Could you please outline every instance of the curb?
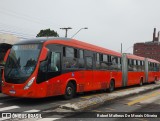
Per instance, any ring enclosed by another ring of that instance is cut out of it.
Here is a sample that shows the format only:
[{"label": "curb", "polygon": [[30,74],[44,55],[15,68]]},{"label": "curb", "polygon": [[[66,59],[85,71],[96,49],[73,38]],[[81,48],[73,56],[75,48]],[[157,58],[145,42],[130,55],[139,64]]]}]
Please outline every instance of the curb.
[{"label": "curb", "polygon": [[68,103],[60,106],[55,110],[53,111],[58,112],[80,112],[85,111],[89,109],[94,108],[100,105],[103,105],[104,103],[108,103],[112,101],[116,101],[115,100],[131,96],[142,93],[146,93],[146,92],[160,88],[160,83],[156,83],[158,84],[152,84],[140,87],[129,88],[129,90],[124,90],[126,91],[120,90],[120,92],[115,92],[104,94],[105,93],[93,96],[90,98],[83,101],[79,101],[72,103]]}]

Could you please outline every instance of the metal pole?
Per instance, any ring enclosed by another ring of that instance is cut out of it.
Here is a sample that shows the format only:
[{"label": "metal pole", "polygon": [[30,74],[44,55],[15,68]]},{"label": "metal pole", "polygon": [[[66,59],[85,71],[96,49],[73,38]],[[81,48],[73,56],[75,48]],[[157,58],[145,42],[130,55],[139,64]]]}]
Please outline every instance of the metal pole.
[{"label": "metal pole", "polygon": [[66,30],[65,35],[66,38],[67,36],[68,29],[64,29]]},{"label": "metal pole", "polygon": [[121,54],[122,52],[122,42],[121,44]]}]

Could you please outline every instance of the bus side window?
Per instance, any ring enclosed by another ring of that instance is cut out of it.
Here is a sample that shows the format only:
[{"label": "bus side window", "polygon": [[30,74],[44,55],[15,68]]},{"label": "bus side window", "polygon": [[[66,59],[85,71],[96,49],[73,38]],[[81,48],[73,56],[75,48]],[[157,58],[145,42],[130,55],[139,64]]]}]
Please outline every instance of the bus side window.
[{"label": "bus side window", "polygon": [[118,69],[121,70],[121,59],[122,58],[118,57]]},{"label": "bus side window", "polygon": [[111,56],[111,60],[112,70],[118,70],[118,66],[117,57],[115,56]]},{"label": "bus side window", "polygon": [[76,49],[74,49],[74,58],[78,58],[78,50]]},{"label": "bus side window", "polygon": [[95,59],[96,65],[96,69],[100,69],[100,54],[98,53],[96,53],[96,61]]},{"label": "bus side window", "polygon": [[93,62],[92,57],[86,57],[86,68],[88,69],[92,69],[93,66]]},{"label": "bus side window", "polygon": [[79,56],[78,65],[79,63],[78,67],[80,68],[84,68],[85,63],[84,60],[84,51],[83,50],[79,50]]},{"label": "bus side window", "polygon": [[64,69],[68,69],[73,68],[71,69],[78,68],[78,50],[71,47],[65,47],[65,52],[63,49],[64,52],[62,53],[65,53],[65,57],[63,57],[63,67]]},{"label": "bus side window", "polygon": [[48,67],[48,71],[51,72],[55,72],[60,71],[60,53],[51,52],[51,55]]},{"label": "bus side window", "polygon": [[133,71],[137,71],[137,69],[136,60],[133,60],[134,64],[133,62]]},{"label": "bus side window", "polygon": [[63,47],[63,57],[67,56],[66,55],[66,49],[67,48]]}]

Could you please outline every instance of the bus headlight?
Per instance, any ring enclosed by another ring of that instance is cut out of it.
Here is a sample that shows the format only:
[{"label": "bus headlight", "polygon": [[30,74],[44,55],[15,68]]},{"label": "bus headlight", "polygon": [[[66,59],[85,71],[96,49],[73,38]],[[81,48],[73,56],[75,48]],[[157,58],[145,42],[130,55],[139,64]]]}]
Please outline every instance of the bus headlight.
[{"label": "bus headlight", "polygon": [[3,83],[0,85],[4,86],[4,83],[2,79],[1,83]]},{"label": "bus headlight", "polygon": [[30,87],[33,83],[35,79],[35,77],[34,77],[25,85],[24,90],[27,90],[29,87],[30,89]]}]

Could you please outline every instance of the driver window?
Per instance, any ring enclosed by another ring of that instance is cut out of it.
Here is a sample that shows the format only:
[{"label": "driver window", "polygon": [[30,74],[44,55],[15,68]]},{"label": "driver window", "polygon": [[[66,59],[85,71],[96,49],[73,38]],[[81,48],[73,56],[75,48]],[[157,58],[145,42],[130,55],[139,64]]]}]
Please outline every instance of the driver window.
[{"label": "driver window", "polygon": [[51,52],[51,55],[48,69],[49,72],[55,72],[60,71],[60,53]]}]

